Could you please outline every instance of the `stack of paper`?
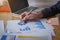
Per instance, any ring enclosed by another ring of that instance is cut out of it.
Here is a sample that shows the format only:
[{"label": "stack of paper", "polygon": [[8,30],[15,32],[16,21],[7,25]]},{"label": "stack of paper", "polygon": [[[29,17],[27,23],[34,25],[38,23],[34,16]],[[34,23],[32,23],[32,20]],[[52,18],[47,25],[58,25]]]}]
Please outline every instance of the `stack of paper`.
[{"label": "stack of paper", "polygon": [[6,33],[10,33],[10,34],[19,36],[20,34],[20,38],[17,37],[16,40],[18,39],[23,40],[23,39],[26,40],[52,40],[52,36],[55,36],[54,29],[50,24],[48,24],[46,19],[41,19],[43,20],[37,20],[30,22],[28,22],[22,25],[18,24],[20,23],[20,20],[11,20],[7,21],[7,24]]},{"label": "stack of paper", "polygon": [[1,37],[4,33],[4,21],[2,20],[0,20],[0,39]]},{"label": "stack of paper", "polygon": [[0,40],[15,40],[16,36],[14,35],[5,35],[5,34],[1,36]]}]

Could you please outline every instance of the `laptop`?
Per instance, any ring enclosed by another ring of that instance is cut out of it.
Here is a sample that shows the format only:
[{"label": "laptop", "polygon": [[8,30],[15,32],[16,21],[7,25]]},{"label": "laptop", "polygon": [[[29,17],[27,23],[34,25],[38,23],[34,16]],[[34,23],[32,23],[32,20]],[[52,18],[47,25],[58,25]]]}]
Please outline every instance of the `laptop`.
[{"label": "laptop", "polygon": [[29,5],[27,0],[8,0],[9,5],[11,9],[11,12],[17,14],[21,14],[21,13],[26,11],[29,12],[32,8],[33,10],[33,11],[39,7],[35,7],[29,6]]}]

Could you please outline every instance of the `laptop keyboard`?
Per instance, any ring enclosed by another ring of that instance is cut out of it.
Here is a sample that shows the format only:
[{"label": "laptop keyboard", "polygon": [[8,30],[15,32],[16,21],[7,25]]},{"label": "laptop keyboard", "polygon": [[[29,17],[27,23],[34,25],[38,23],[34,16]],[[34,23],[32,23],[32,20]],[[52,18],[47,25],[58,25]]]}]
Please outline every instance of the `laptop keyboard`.
[{"label": "laptop keyboard", "polygon": [[20,13],[27,11],[25,12],[29,12],[32,8],[33,10],[33,11],[37,9],[39,7],[26,7],[26,8],[19,10],[16,12],[14,13],[17,14],[22,14]]}]

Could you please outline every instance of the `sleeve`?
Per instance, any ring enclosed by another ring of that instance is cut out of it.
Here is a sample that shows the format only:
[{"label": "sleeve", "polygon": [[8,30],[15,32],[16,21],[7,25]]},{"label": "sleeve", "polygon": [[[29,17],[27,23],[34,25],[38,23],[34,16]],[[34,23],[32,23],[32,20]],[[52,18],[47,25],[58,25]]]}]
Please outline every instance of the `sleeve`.
[{"label": "sleeve", "polygon": [[41,11],[43,15],[43,18],[45,18],[53,16],[57,14],[58,13],[60,13],[60,1],[57,1],[59,2],[54,5],[48,8],[46,8]]}]

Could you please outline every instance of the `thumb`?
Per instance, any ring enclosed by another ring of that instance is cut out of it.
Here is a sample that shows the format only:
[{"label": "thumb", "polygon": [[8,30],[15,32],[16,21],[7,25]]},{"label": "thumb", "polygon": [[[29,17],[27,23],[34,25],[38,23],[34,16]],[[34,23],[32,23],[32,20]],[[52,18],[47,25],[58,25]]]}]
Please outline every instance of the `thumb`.
[{"label": "thumb", "polygon": [[26,21],[29,19],[28,16],[26,16],[21,20]]}]

